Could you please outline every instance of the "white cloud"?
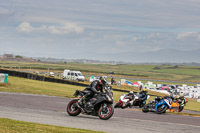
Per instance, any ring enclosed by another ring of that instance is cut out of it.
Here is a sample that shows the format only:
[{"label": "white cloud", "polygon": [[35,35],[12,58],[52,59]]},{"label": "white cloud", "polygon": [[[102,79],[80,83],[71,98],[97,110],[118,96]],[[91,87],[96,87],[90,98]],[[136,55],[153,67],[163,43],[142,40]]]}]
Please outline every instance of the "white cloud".
[{"label": "white cloud", "polygon": [[69,23],[63,26],[51,26],[47,27],[47,29],[50,33],[55,34],[67,34],[71,32],[80,33],[81,33],[85,30],[83,28],[75,24]]},{"label": "white cloud", "polygon": [[162,35],[159,33],[152,33],[147,36],[148,39],[154,38],[158,38]]},{"label": "white cloud", "polygon": [[184,32],[177,34],[177,37],[175,37],[179,40],[182,40],[192,42],[198,41],[199,43],[200,39],[200,32]]},{"label": "white cloud", "polygon": [[17,27],[17,31],[20,32],[24,32],[28,33],[34,30],[34,28],[29,24],[31,23],[23,22]]},{"label": "white cloud", "polygon": [[85,29],[81,27],[74,23],[65,23],[64,25],[54,26],[55,25],[49,26],[43,25],[39,27],[35,27],[31,26],[31,24],[27,22],[23,22],[17,27],[17,31],[20,32],[24,32],[28,33],[33,31],[42,32],[48,32],[54,34],[67,34],[73,32],[78,34],[83,32],[84,30]]},{"label": "white cloud", "polygon": [[195,34],[195,32],[181,32],[183,33],[179,33],[177,36],[177,39],[185,39],[183,38],[193,35],[191,34]]}]

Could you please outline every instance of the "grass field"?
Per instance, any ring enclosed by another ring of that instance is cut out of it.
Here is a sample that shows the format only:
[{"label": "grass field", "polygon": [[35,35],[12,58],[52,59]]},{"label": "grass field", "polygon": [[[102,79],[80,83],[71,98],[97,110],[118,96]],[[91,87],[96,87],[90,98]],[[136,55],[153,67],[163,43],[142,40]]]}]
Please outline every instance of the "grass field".
[{"label": "grass field", "polygon": [[99,132],[95,131],[82,129],[72,128],[56,126],[51,125],[41,124],[34,123],[21,121],[13,120],[5,118],[0,118],[0,133],[102,133],[104,132]]},{"label": "grass field", "polygon": [[81,71],[86,75],[92,74],[93,75],[107,75],[111,71],[115,72],[114,76],[119,77],[127,77],[151,79],[164,80],[178,81],[193,82],[197,82],[197,84],[200,80],[200,67],[184,66],[179,66],[159,65],[161,66],[155,65],[119,65],[99,64],[94,64],[74,63],[61,63],[55,64],[43,63],[37,62],[39,63],[32,63],[18,62],[0,61],[0,67],[6,68],[21,69],[42,70],[47,72],[47,70],[58,72],[62,73],[64,69],[77,70]]},{"label": "grass field", "polygon": [[190,99],[189,98],[187,105],[186,103],[185,109],[187,110],[200,111],[200,103],[195,101],[196,100]]}]

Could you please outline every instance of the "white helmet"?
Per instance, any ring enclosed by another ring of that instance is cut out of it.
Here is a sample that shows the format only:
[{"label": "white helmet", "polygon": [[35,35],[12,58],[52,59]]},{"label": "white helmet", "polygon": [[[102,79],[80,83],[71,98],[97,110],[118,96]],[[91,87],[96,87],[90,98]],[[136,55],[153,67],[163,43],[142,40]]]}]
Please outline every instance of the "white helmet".
[{"label": "white helmet", "polygon": [[130,90],[129,94],[133,94],[135,92],[131,91]]}]

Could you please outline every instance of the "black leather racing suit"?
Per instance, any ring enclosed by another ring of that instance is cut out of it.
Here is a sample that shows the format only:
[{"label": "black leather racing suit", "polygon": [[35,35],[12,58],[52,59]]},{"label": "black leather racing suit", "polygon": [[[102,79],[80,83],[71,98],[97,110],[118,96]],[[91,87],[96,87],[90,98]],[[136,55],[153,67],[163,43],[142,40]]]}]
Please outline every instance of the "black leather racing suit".
[{"label": "black leather racing suit", "polygon": [[100,82],[99,80],[97,80],[93,81],[84,91],[85,93],[84,97],[86,98],[91,97],[95,94],[100,94],[98,93],[103,92],[103,87],[105,86],[101,83]]}]

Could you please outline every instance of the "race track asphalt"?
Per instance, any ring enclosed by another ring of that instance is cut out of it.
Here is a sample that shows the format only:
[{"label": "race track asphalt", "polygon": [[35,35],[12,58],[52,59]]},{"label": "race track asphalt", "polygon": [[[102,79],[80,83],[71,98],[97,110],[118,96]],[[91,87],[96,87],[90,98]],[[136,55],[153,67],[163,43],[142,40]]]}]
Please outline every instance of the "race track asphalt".
[{"label": "race track asphalt", "polygon": [[106,121],[105,120],[101,120],[97,117],[86,115],[80,115],[76,117],[72,117],[66,114],[66,107],[68,102],[73,99],[68,98],[64,98],[51,96],[46,96],[27,94],[8,93],[4,92],[0,92],[0,117],[10,118],[12,119],[39,123],[46,124],[77,128],[88,129],[92,130],[109,132],[118,133],[123,133],[121,132],[127,133],[131,132],[144,133],[150,133],[154,132],[159,133],[167,133],[171,132],[176,133],[196,133],[200,131],[200,117],[186,116],[179,115],[173,114],[168,114],[160,115],[153,113],[144,113],[137,108],[125,109],[116,109],[112,118]]}]

